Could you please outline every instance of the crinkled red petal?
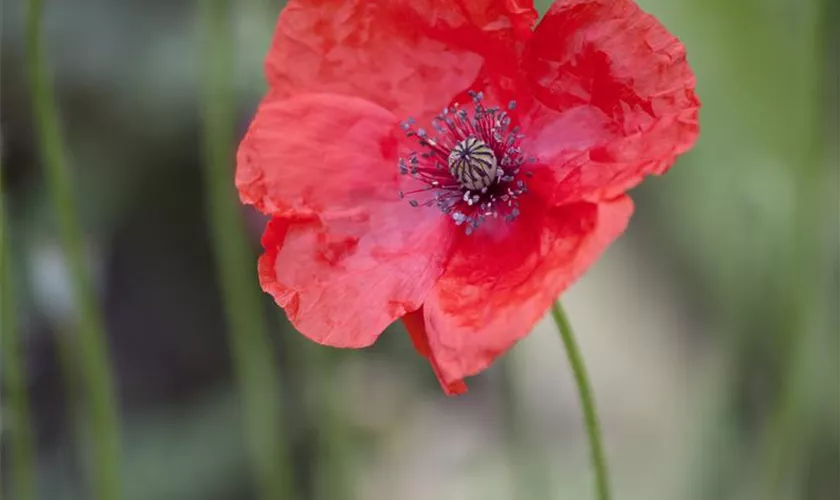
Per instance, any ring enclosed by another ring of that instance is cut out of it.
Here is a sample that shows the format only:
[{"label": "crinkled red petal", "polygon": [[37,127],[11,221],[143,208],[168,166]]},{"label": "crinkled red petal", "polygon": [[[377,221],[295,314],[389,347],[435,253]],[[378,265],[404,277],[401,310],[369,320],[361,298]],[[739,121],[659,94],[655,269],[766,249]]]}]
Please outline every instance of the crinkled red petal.
[{"label": "crinkled red petal", "polygon": [[290,0],[281,14],[266,62],[266,73],[273,93],[285,97],[304,92],[327,92],[361,97],[377,103],[401,117],[427,118],[434,115],[453,98],[475,82],[483,67],[491,68],[494,73],[514,68],[523,43],[530,35],[537,14],[530,0],[426,0],[410,2],[378,2],[363,0]]},{"label": "crinkled red petal", "polygon": [[632,201],[623,196],[614,200],[597,204],[584,202],[553,208],[546,212],[542,221],[533,221],[532,225],[513,225],[514,233],[499,241],[489,241],[490,236],[480,232],[458,241],[446,270],[423,304],[423,329],[415,315],[404,320],[420,352],[426,354],[445,391],[451,394],[464,378],[484,370],[499,356],[528,334],[560,294],[592,265],[610,243],[624,231],[632,212]]},{"label": "crinkled red petal", "polygon": [[262,104],[238,152],[236,181],[242,199],[275,218],[267,226],[263,239],[264,253],[259,262],[260,285],[284,308],[293,324],[303,333],[319,343],[345,347],[360,347],[371,344],[386,326],[409,311],[417,309],[441,273],[448,253],[451,227],[436,209],[411,207],[398,197],[400,177],[396,167],[395,117],[381,107],[358,98],[315,93],[280,101],[269,98]]},{"label": "crinkled red petal", "polygon": [[326,94],[302,94],[285,100],[269,96],[262,102],[237,153],[236,184],[243,202],[251,204],[264,213],[275,216],[320,214],[329,211],[363,210],[365,206],[394,200],[399,190],[399,176],[397,168],[398,121],[393,114],[375,104],[358,98]]},{"label": "crinkled red petal", "polygon": [[526,50],[523,62],[536,102],[525,121],[525,144],[541,161],[554,166],[556,187],[555,202],[610,199],[639,183],[645,175],[664,173],[677,156],[692,147],[698,133],[697,115],[700,104],[695,92],[695,78],[686,60],[684,46],[652,16],[644,12],[631,0],[558,0],[540,22]]},{"label": "crinkled red petal", "polygon": [[444,382],[443,375],[437,364],[436,360],[432,355],[425,329],[423,307],[405,315],[402,320],[416,350],[430,361],[433,371],[437,377],[445,394],[452,396],[463,394],[467,391],[467,387],[463,380],[457,380],[448,383]]},{"label": "crinkled red petal", "polygon": [[442,272],[448,248],[447,238],[450,233],[440,217],[423,217],[421,211],[403,209],[401,204],[394,204],[373,212],[307,219],[273,218],[267,226],[262,241],[265,252],[259,259],[258,270],[261,285],[286,312],[293,325],[302,333],[316,342],[337,347],[364,347],[370,345],[389,324],[411,311],[417,310]]}]

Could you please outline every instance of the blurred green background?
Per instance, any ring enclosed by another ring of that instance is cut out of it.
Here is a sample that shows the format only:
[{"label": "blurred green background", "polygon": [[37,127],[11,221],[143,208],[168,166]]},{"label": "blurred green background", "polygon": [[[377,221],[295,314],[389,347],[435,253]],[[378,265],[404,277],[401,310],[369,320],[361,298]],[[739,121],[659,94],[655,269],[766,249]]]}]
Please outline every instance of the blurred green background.
[{"label": "blurred green background", "polygon": [[[294,333],[268,298],[254,292],[254,258],[263,219],[229,201],[230,155],[265,89],[261,65],[281,4],[267,1],[183,2],[168,0],[47,0],[42,19],[44,50],[59,110],[65,152],[84,234],[83,251],[102,310],[119,403],[122,485],[125,500],[244,500],[585,499],[593,496],[586,444],[573,382],[554,326],[546,322],[492,369],[473,380],[468,396],[447,399],[399,326],[392,327],[371,350],[341,351],[315,346]],[[639,3],[682,39],[698,78],[702,133],[697,146],[664,177],[650,180],[632,193],[639,208],[626,234],[564,298],[592,376],[601,415],[617,500],[830,500],[840,498],[840,325],[838,70],[840,11],[837,0],[643,0]],[[14,440],[26,426],[13,418],[15,394],[27,394],[35,453],[36,499],[73,500],[95,499],[97,429],[85,403],[86,367],[74,353],[89,344],[75,330],[76,302],[50,197],[27,69],[24,1],[3,0],[0,87],[3,198],[8,227],[4,229],[3,305],[2,498],[28,500],[16,487]],[[244,268],[218,272],[214,255],[243,256],[224,220],[241,216],[250,242]],[[252,294],[265,308],[247,309]]]}]

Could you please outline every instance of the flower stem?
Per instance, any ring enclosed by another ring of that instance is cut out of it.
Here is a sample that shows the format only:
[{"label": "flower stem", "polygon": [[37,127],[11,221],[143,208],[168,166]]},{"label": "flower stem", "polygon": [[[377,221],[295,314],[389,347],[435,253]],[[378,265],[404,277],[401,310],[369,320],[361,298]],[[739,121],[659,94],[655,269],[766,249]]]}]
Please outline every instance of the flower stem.
[{"label": "flower stem", "polygon": [[204,159],[208,217],[214,243],[220,287],[223,296],[233,363],[241,394],[244,420],[243,425],[260,498],[267,500],[292,499],[294,491],[281,408],[281,391],[274,349],[269,336],[261,295],[255,281],[255,256],[249,245],[238,201],[233,190],[232,149],[235,128],[234,65],[231,1],[227,0],[204,0],[200,3],[204,53],[202,116],[204,127]]},{"label": "flower stem", "polygon": [[93,441],[91,473],[94,492],[92,496],[102,500],[117,500],[122,497],[121,476],[121,453],[118,410],[101,311],[84,260],[84,242],[73,195],[68,164],[65,158],[56,104],[46,66],[41,23],[43,1],[29,0],[27,4],[26,31],[27,67],[36,125],[50,197],[58,223],[73,293],[78,309],[78,350],[73,355],[73,362],[81,371],[81,384]]},{"label": "flower stem", "polygon": [[607,466],[602,441],[600,428],[593,394],[581,353],[574,338],[574,334],[565,312],[559,302],[555,302],[552,307],[552,315],[561,337],[576,381],[590,445],[592,466],[595,475],[597,496],[597,500],[610,500],[610,491]]},{"label": "flower stem", "polygon": [[0,198],[0,324],[2,334],[1,345],[4,387],[9,403],[9,423],[10,437],[9,444],[11,468],[11,491],[21,500],[35,500],[35,459],[26,380],[25,358],[22,351],[14,299],[10,229],[6,219],[4,200]]}]

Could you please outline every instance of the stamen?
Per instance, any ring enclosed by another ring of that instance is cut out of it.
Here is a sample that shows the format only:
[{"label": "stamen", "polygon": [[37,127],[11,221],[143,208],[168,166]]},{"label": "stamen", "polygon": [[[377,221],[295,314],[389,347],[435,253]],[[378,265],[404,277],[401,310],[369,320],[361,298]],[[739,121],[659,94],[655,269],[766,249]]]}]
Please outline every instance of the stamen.
[{"label": "stamen", "polygon": [[[528,192],[524,179],[534,174],[526,167],[536,159],[526,159],[519,146],[522,137],[517,126],[510,130],[511,118],[507,112],[497,107],[485,107],[483,92],[469,92],[473,102],[471,112],[457,104],[445,109],[431,121],[434,135],[422,128],[415,129],[412,117],[401,124],[406,137],[414,139],[422,149],[419,153],[415,150],[399,160],[400,175],[409,175],[426,186],[399,194],[401,199],[411,197],[408,201],[412,207],[426,207],[437,206],[444,214],[448,214],[458,226],[464,225],[467,234],[471,234],[489,217],[512,222],[519,214],[518,198]],[[514,110],[517,104],[512,100],[507,106],[507,110]],[[429,193],[432,197],[418,198],[425,193]]]}]

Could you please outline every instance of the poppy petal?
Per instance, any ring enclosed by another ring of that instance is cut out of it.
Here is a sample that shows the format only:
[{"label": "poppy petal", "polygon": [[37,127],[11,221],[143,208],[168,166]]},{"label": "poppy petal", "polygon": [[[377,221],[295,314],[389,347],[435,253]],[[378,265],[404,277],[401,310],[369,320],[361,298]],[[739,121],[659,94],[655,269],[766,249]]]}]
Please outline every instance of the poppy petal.
[{"label": "poppy petal", "polygon": [[361,347],[371,344],[386,326],[409,311],[416,310],[441,273],[449,247],[450,226],[437,208],[412,207],[398,196],[404,177],[399,175],[397,165],[396,118],[384,108],[358,98],[325,94],[302,94],[287,100],[265,99],[238,151],[236,181],[243,201],[274,217],[269,223],[262,238],[265,251],[258,264],[261,285],[287,313],[292,323],[303,333],[317,342],[342,347]]},{"label": "poppy petal", "polygon": [[475,234],[458,242],[445,271],[425,301],[423,308],[424,323],[421,330],[415,316],[405,323],[414,340],[426,349],[434,370],[444,389],[448,392],[466,377],[484,370],[499,356],[530,332],[558,296],[590,267],[609,244],[625,230],[633,209],[632,201],[626,195],[610,201],[598,204],[583,202],[553,208],[546,215],[535,235],[518,234],[516,238],[507,238],[502,244],[509,248],[498,248],[491,253],[501,256],[497,258],[476,250],[487,243]]},{"label": "poppy petal", "polygon": [[444,382],[443,376],[434,357],[432,357],[424,322],[424,311],[422,307],[405,315],[402,320],[416,350],[423,356],[429,360],[433,370],[446,394],[452,396],[462,394],[467,391],[467,387],[463,380],[458,379],[452,382]]},{"label": "poppy petal", "polygon": [[320,214],[329,211],[358,210],[359,206],[396,200],[400,189],[397,162],[397,119],[388,111],[372,103],[358,98],[326,94],[303,94],[283,101],[270,96],[262,102],[237,154],[236,184],[243,202],[254,205],[258,210],[272,216]]},{"label": "poppy petal", "polygon": [[377,103],[401,117],[413,116],[422,119],[433,116],[452,98],[471,86],[486,63],[494,66],[505,60],[515,66],[518,42],[530,36],[537,13],[529,0],[425,0],[414,2],[378,2],[359,0],[290,0],[280,16],[266,64],[266,74],[273,93],[285,98],[300,92],[327,92],[361,97]]},{"label": "poppy petal", "polygon": [[262,241],[265,251],[258,263],[260,284],[286,312],[293,325],[302,333],[316,342],[337,347],[364,347],[372,344],[387,326],[410,311],[416,310],[441,274],[448,249],[448,224],[437,212],[431,218],[421,209],[412,209],[403,203],[380,204],[367,212],[350,213],[320,218],[273,218],[267,226]]},{"label": "poppy petal", "polygon": [[527,145],[542,162],[554,165],[558,189],[555,195],[555,203],[584,199],[596,201],[614,197],[639,183],[646,174],[664,174],[678,155],[692,147],[698,133],[697,115],[700,104],[695,92],[695,78],[686,60],[684,46],[652,16],[644,12],[631,0],[557,0],[537,27],[527,49],[523,62],[537,102],[529,116]]}]

